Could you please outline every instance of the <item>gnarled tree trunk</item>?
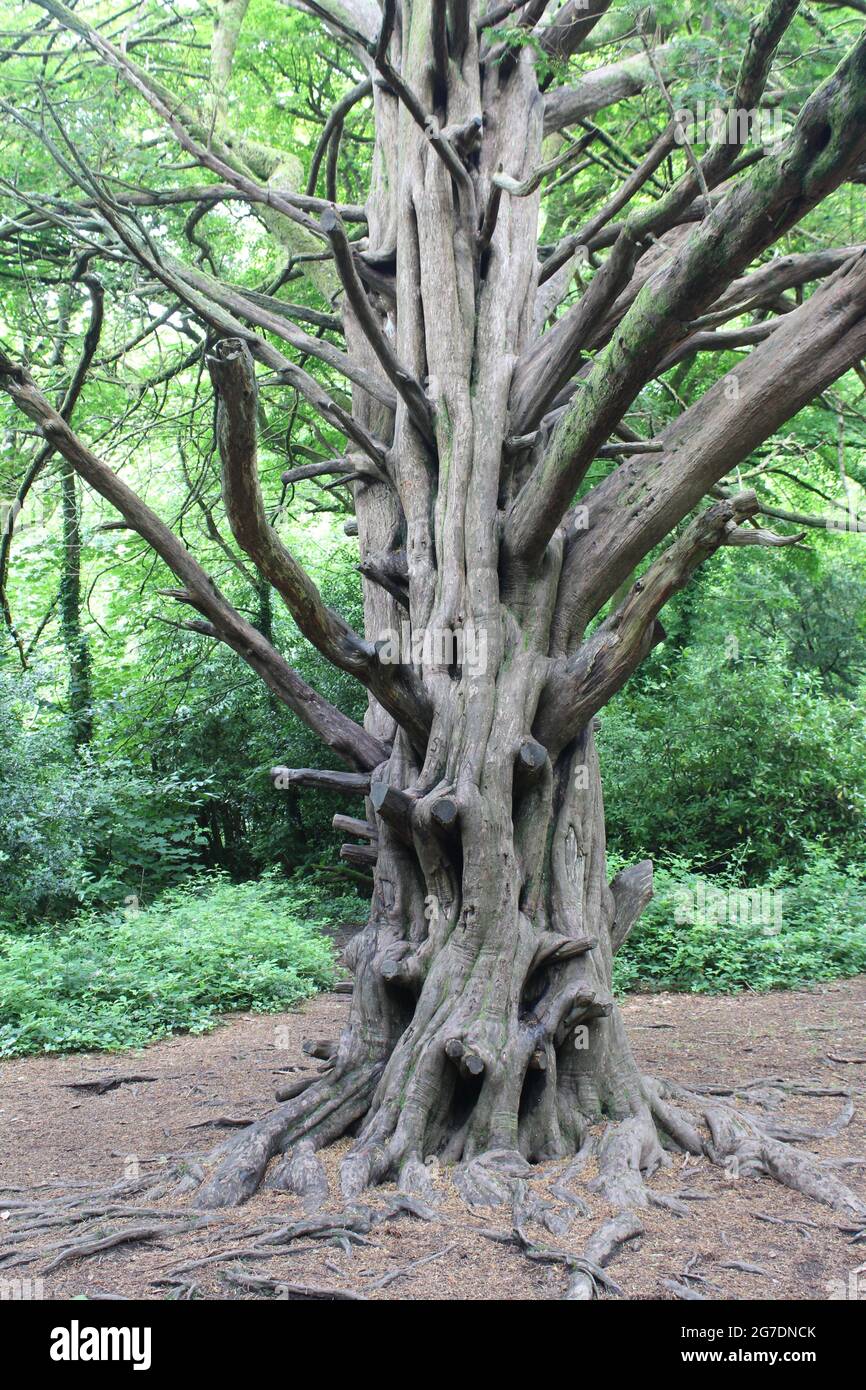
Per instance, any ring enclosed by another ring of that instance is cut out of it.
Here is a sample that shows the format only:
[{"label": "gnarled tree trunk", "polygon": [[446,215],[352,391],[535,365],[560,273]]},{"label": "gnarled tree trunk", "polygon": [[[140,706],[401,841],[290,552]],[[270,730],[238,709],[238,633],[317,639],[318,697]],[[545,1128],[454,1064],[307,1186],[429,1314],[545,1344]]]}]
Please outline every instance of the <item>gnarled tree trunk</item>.
[{"label": "gnarled tree trunk", "polygon": [[[641,1176],[663,1160],[657,1125],[700,1152],[698,1135],[674,1119],[656,1084],[639,1075],[611,989],[612,958],[651,894],[651,864],[636,865],[609,885],[594,715],[663,633],[654,616],[665,600],[757,505],[751,493],[721,504],[698,519],[587,642],[581,627],[600,604],[581,612],[575,600],[575,552],[584,535],[578,513],[550,517],[548,545],[514,554],[515,513],[560,440],[534,428],[556,394],[557,360],[547,361],[542,384],[524,385],[541,340],[536,234],[540,202],[532,174],[543,163],[544,105],[531,48],[485,53],[469,8],[412,2],[385,11],[374,88],[377,134],[367,250],[356,266],[373,294],[365,295],[337,216],[322,219],[338,259],[344,258],[346,338],[358,360],[396,385],[402,402],[395,413],[356,387],[354,416],[375,438],[390,439],[382,480],[359,479],[355,495],[366,599],[366,634],[385,662],[408,657],[396,634],[411,633],[413,665],[426,696],[427,739],[413,738],[372,699],[367,729],[394,747],[389,759],[374,769],[366,819],[379,835],[370,921],[346,953],[356,978],[350,1019],[327,1075],[265,1123],[264,1133],[238,1142],[197,1199],[205,1205],[236,1201],[256,1187],[270,1155],[310,1137],[316,1146],[350,1129],[356,1138],[342,1171],[347,1196],[389,1178],[424,1189],[422,1163],[432,1154],[454,1163],[505,1149],[534,1161],[578,1152],[599,1118],[630,1122],[614,1144],[602,1183],[619,1204],[640,1201]],[[638,228],[624,232],[610,261],[638,258]],[[396,557],[407,582],[400,592],[381,578]],[[623,578],[609,563],[601,579],[607,599]],[[603,315],[589,293],[584,333]],[[610,383],[599,373],[599,416]],[[389,274],[387,294],[373,273]]]},{"label": "gnarled tree trunk", "polygon": [[[240,617],[173,533],[72,432],[18,365],[0,357],[0,383],[71,464],[153,546],[184,586],[173,595],[200,615],[187,626],[231,646],[353,771],[317,779],[367,799],[358,860],[376,859],[370,919],[348,951],[355,982],[348,1024],[322,1074],[222,1149],[195,1200],[221,1206],[249,1197],[276,1155],[290,1155],[271,1177],[292,1184],[313,1150],[348,1132],[354,1137],[342,1171],[347,1196],[388,1177],[423,1193],[428,1156],[475,1166],[494,1153],[507,1165],[582,1152],[598,1119],[615,1122],[596,1143],[600,1188],[616,1208],[645,1204],[643,1177],[661,1162],[665,1144],[764,1170],[843,1209],[859,1209],[852,1195],[805,1160],[786,1157],[772,1127],[714,1105],[707,1136],[676,1102],[701,1100],[639,1074],[611,990],[611,962],[651,892],[651,866],[639,863],[608,884],[603,803],[595,741],[596,715],[663,635],[658,612],[720,544],[794,542],[752,526],[759,499],[719,487],[729,470],[866,352],[866,255],[861,247],[783,260],[742,273],[800,218],[859,169],[866,155],[866,38],[808,100],[786,142],[744,173],[735,139],[715,145],[662,196],[633,211],[629,205],[675,145],[669,125],[607,203],[539,262],[539,186],[563,153],[541,149],[545,136],[662,76],[665,47],[552,90],[537,57],[574,54],[607,7],[562,4],[549,24],[544,2],[508,7],[525,44],[498,37],[478,4],[441,0],[326,0],[310,8],[352,52],[369,74],[341,104],[325,134],[336,141],[350,105],[371,92],[377,130],[367,211],[334,206],[334,147],[330,148],[328,203],[314,196],[321,146],[306,196],[293,194],[278,181],[279,160],[226,132],[225,89],[245,0],[224,0],[214,47],[216,106],[204,121],[58,0],[37,1],[83,40],[167,121],[183,148],[254,207],[285,244],[298,235],[330,249],[341,287],[346,352],[295,328],[281,305],[154,252],[112,199],[99,200],[100,213],[131,256],[210,327],[225,510],[236,541],[322,653],[365,684],[371,697],[363,730],[306,685],[264,634]],[[267,520],[256,468],[256,361],[293,388],[350,442],[344,459],[322,467],[352,479],[366,608],[363,637],[332,612]],[[750,305],[776,307],[780,289],[829,276],[806,303],[744,333],[752,352],[652,441],[633,434],[624,418],[646,384],[717,335],[701,331]],[[796,1],[772,0],[749,34],[733,105],[755,107]],[[273,344],[276,337],[353,382],[352,414]],[[562,308],[581,250],[595,259],[593,276],[572,305]],[[597,457],[616,460],[602,482],[582,488]],[[349,242],[344,222],[366,216],[367,242]],[[629,576],[668,536],[676,536],[634,583]],[[597,136],[589,129],[564,149],[568,159]],[[277,785],[305,778],[277,768]]]},{"label": "gnarled tree trunk", "polygon": [[[378,301],[379,325],[434,407],[432,430],[419,430],[408,409],[394,422],[359,390],[355,414],[379,437],[394,437],[388,460],[403,509],[388,506],[392,484],[358,483],[356,501],[362,556],[406,549],[409,623],[431,709],[427,755],[400,731],[389,761],[376,769],[368,816],[380,832],[370,921],[347,953],[356,977],[351,1016],[328,1078],[294,1103],[274,1131],[281,1149],[310,1134],[317,1143],[361,1121],[343,1183],[353,1193],[435,1153],[455,1162],[497,1149],[519,1150],[532,1160],[575,1152],[598,1117],[643,1114],[649,1104],[610,991],[613,941],[623,939],[641,903],[622,888],[619,912],[606,876],[604,813],[592,717],[562,749],[535,741],[532,732],[548,673],[563,546],[554,546],[545,564],[501,587],[501,515],[533,464],[532,450],[507,448],[512,367],[533,340],[538,193],[503,201],[491,178],[503,168],[521,182],[541,163],[543,105],[530,52],[481,67],[474,24],[451,46],[445,71],[437,67],[433,5],[407,4],[388,50],[405,84],[466,149],[466,168],[458,180],[412,115],[381,82],[375,93],[379,117],[367,263],[394,264],[395,301]],[[367,637],[399,661],[407,610],[378,586],[368,585]],[[203,1202],[238,1199],[236,1167],[202,1193]],[[348,339],[374,370],[377,362],[348,303]],[[395,727],[374,708],[367,727],[387,737]],[[640,865],[641,898],[648,899],[651,870]],[[250,1187],[260,1174],[247,1170],[239,1181]]]}]

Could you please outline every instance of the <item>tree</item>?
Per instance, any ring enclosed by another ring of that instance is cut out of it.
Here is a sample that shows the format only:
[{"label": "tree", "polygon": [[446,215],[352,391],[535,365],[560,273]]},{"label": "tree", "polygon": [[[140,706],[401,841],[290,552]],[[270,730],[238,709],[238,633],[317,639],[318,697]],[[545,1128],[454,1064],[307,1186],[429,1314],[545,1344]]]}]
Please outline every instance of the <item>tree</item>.
[{"label": "tree", "polygon": [[[172,597],[195,612],[188,629],[232,648],[341,760],[347,772],[275,768],[276,785],[319,784],[360,799],[365,815],[343,823],[365,841],[344,856],[375,867],[370,919],[346,953],[355,979],[349,1023],[340,1040],[318,1046],[328,1068],[220,1152],[196,1198],[201,1205],[230,1205],[252,1194],[273,1157],[355,1135],[342,1172],[347,1196],[386,1178],[423,1193],[429,1154],[464,1163],[476,1190],[495,1188],[514,1161],[599,1150],[599,1190],[626,1212],[647,1202],[643,1181],[672,1146],[766,1172],[843,1210],[860,1209],[856,1197],[782,1138],[805,1138],[639,1073],[611,989],[611,962],[651,895],[652,865],[642,861],[607,881],[602,790],[595,741],[598,713],[662,639],[661,608],[722,545],[797,545],[806,526],[866,527],[832,498],[829,518],[784,509],[737,485],[737,468],[783,424],[858,364],[866,349],[866,250],[857,244],[767,257],[799,222],[860,175],[866,156],[866,33],[805,99],[779,143],[746,149],[751,124],[737,115],[758,110],[797,3],[773,0],[751,27],[726,104],[733,116],[699,159],[669,96],[680,48],[639,14],[620,62],[592,67],[590,37],[612,19],[605,1],[480,5],[442,0],[304,0],[351,82],[322,123],[305,192],[298,191],[278,148],[231,128],[229,85],[248,0],[218,0],[208,81],[195,97],[169,88],[131,49],[56,0],[36,0],[44,16],[34,32],[93,55],[161,120],[182,152],[218,181],[170,190],[109,180],[87,162],[49,100],[45,122],[17,113],[28,138],[47,150],[67,184],[64,194],[30,198],[15,235],[76,235],[86,257],[132,264],[199,324],[216,401],[224,512],[236,545],[325,658],[366,686],[370,702],[362,727],[312,689],[258,627],[232,605],[182,540],[70,425],[11,354],[0,360],[0,385],[87,486],[109,502],[177,577]],[[321,428],[348,441],[341,455],[289,469],[285,482],[326,475],[352,490],[364,588],[364,635],[328,607],[268,516],[257,465],[263,391],[294,391]],[[208,253],[182,258],[144,211],[192,204],[192,229],[221,200],[245,201],[324,297],[338,292],[345,345],[336,344],[333,315],[222,278]],[[734,347],[751,349],[652,438],[629,425],[636,402],[673,368]],[[541,197],[589,158],[606,176],[587,219],[551,244],[537,242]],[[374,150],[365,207],[337,200],[342,141],[352,111],[372,101]],[[635,155],[590,118],[643,91],[658,122]],[[757,523],[763,513],[801,529],[779,535]],[[351,409],[331,380],[351,382]],[[299,1181],[290,1160],[275,1180]]]}]

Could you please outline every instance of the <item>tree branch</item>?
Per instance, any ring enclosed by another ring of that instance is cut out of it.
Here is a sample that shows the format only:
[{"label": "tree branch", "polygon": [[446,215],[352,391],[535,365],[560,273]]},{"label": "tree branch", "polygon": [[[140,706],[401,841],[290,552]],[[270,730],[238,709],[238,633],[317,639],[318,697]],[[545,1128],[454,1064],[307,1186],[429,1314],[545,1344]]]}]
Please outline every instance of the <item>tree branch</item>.
[{"label": "tree branch", "polygon": [[353,356],[345,353],[325,339],[311,335],[296,327],[279,311],[282,306],[278,300],[269,300],[267,296],[257,295],[254,299],[244,291],[219,280],[202,270],[193,268],[169,258],[164,258],[163,266],[212,302],[221,305],[235,315],[279,337],[301,353],[314,357],[356,384],[387,408],[393,410],[397,399],[377,374],[367,369]]},{"label": "tree branch", "polygon": [[36,387],[28,372],[0,351],[0,385],[19,409],[38,425],[50,445],[64,456],[78,474],[120,513],[127,525],[151,546],[182,583],[182,600],[198,610],[224,641],[250,665],[277,696],[332,749],[352,767],[363,771],[377,766],[388,754],[387,748],[310,687],[253,626],[240,617],[182,543],[156,514],[103,462],[88,449]]},{"label": "tree branch", "polygon": [[[237,189],[251,204],[262,204],[286,217],[315,238],[321,238],[319,226],[299,207],[299,198],[285,189],[275,190],[251,178],[249,165],[238,154],[239,147],[249,151],[249,145],[240,138],[221,139],[215,128],[215,119],[205,119],[187,106],[168,88],[58,0],[33,0],[65,28],[77,34],[140,95],[170,128],[178,141],[203,167],[208,168]],[[275,169],[279,161],[276,152],[270,152],[267,162]]]},{"label": "tree branch", "polygon": [[339,614],[326,607],[313,581],[286,548],[267,520],[256,468],[256,414],[257,392],[252,358],[243,340],[227,338],[216,344],[207,362],[218,400],[217,437],[222,463],[223,498],[231,530],[238,544],[283,599],[302,633],[336,666],[359,679],[420,746],[424,746],[430,719],[426,694],[410,668],[382,662],[374,646],[357,635]]},{"label": "tree branch", "polygon": [[386,447],[371,436],[362,423],[341,407],[311,375],[293,363],[263,339],[247,331],[240,321],[217,306],[211,295],[199,292],[190,283],[190,279],[203,274],[183,266],[183,274],[174,271],[169,264],[157,258],[140,237],[133,235],[122,219],[116,215],[108,201],[101,205],[105,219],[145,268],[193,309],[202,320],[224,336],[238,336],[244,340],[256,359],[279,374],[280,379],[295,388],[322,417],[355,443],[376,465],[383,474],[387,472]]},{"label": "tree branch", "polygon": [[700,514],[632,587],[624,601],[572,655],[554,664],[541,696],[532,734],[547,748],[551,758],[586,726],[593,715],[622,687],[653,646],[664,638],[664,631],[656,620],[663,605],[686,584],[696,568],[725,541],[732,529],[757,511],[757,497],[751,490],[716,504]]},{"label": "tree branch", "polygon": [[[783,317],[774,333],[756,348],[727,376],[721,379],[663,432],[664,453],[631,457],[580,500],[588,525],[567,535],[554,628],[554,648],[567,651],[573,632],[579,632],[641,561],[729,470],[737,466],[763,441],[831,383],[860,360],[866,351],[866,252],[860,252],[834,274],[804,305]],[[784,517],[803,525],[800,517]]]},{"label": "tree branch", "polygon": [[564,60],[578,52],[584,41],[609,9],[611,0],[565,0],[564,4],[559,8],[548,23],[535,31],[535,37],[541,51],[556,59]]},{"label": "tree branch", "polygon": [[[0,605],[7,628],[20,654],[22,665],[26,670],[28,664],[26,652],[15,627],[6,590],[12,541],[16,521],[32,488],[55,450],[49,442],[38,452],[20,485],[12,504],[2,518],[2,529],[0,533]],[[104,314],[104,292],[102,284],[96,276],[82,270],[73,276],[73,283],[82,283],[88,291],[91,306],[90,319],[78,361],[59,408],[60,417],[67,421],[71,419],[101,338]],[[58,360],[62,360],[62,337],[58,349]]]},{"label": "tree branch", "polygon": [[688,325],[716,299],[721,286],[844,181],[866,155],[866,32],[833,74],[817,90],[803,108],[793,132],[778,153],[760,163],[760,176],[738,183],[692,234],[681,255],[660,269],[644,286],[605,351],[600,354],[575,399],[556,428],[549,447],[512,506],[507,529],[507,551],[524,565],[537,563],[597,449],[611,433],[643,385],[653,376],[661,359],[687,334]]},{"label": "tree branch", "polygon": [[372,79],[368,77],[362,80],[339,100],[330,113],[321,132],[311,161],[306,190],[309,197],[315,195],[321,164],[332,138],[337,138],[349,111],[360,101],[372,93]]},{"label": "tree branch", "polygon": [[[653,70],[644,53],[638,53],[617,63],[598,68],[587,74],[574,86],[553,89],[545,98],[544,119],[544,133],[547,135],[640,92],[655,81]],[[683,43],[671,42],[658,46],[654,51],[655,62],[665,78],[672,72],[676,58],[684,52]]]},{"label": "tree branch", "polygon": [[377,321],[355,267],[352,249],[336,211],[329,210],[322,214],[321,225],[332,247],[336,267],[354,315],[387,376],[404,402],[412,422],[425,441],[429,443],[433,434],[433,414],[431,406],[421,386],[408,370],[401,365]]}]

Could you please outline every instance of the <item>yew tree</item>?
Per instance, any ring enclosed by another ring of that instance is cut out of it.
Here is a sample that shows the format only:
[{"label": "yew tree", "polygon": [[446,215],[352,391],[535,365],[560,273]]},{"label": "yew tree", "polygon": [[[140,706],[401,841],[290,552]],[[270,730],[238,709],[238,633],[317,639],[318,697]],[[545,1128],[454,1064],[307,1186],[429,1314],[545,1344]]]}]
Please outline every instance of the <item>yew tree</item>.
[{"label": "yew tree", "polygon": [[[643,1180],[673,1147],[763,1171],[847,1211],[857,1199],[786,1140],[805,1137],[641,1074],[611,990],[612,961],[652,894],[652,864],[643,861],[608,878],[597,715],[664,636],[661,609],[723,545],[789,545],[826,518],[774,509],[737,480],[749,456],[866,354],[866,249],[855,244],[774,255],[787,233],[845,184],[857,195],[866,157],[866,33],[859,38],[805,94],[779,80],[797,0],[772,0],[750,26],[721,106],[734,117],[703,142],[683,123],[677,26],[647,10],[612,11],[607,0],[494,4],[454,0],[302,0],[298,7],[344,77],[343,93],[322,119],[305,186],[273,141],[232,123],[232,60],[257,11],[247,0],[216,0],[207,69],[198,84],[151,63],[102,12],[37,0],[27,43],[81,62],[95,93],[108,79],[126,102],[139,103],[200,183],[108,178],[71,136],[59,86],[5,114],[52,159],[62,192],[22,200],[15,235],[44,231],[76,247],[75,277],[120,261],[199,326],[214,399],[224,517],[238,550],[324,658],[367,688],[363,726],[306,683],[266,634],[232,605],[178,533],[131,487],[13,352],[2,356],[0,385],[86,486],[107,501],[177,577],[172,596],[197,640],[227,644],[325,744],[343,771],[274,768],[275,796],[293,784],[327,786],[343,798],[335,822],[355,838],[343,857],[374,868],[369,919],[345,952],[355,983],[343,1036],[316,1046],[326,1065],[215,1155],[195,1200],[217,1206],[245,1200],[264,1178],[297,1186],[322,1145],[352,1135],[341,1173],[347,1198],[382,1180],[424,1194],[429,1157],[457,1164],[478,1201],[529,1162],[596,1151],[601,1192],[626,1213],[647,1201]],[[259,473],[261,403],[291,392],[341,450],[287,471],[288,485],[323,477],[351,498],[365,613],[363,633],[330,608],[275,526]],[[198,234],[216,205],[243,205],[306,278],[307,306],[289,303],[280,283],[254,290],[220,275]],[[648,434],[635,404],[675,367],[734,347],[743,350],[729,370]],[[346,130],[364,109],[372,142],[365,198],[340,201]],[[570,176],[593,163],[603,174],[563,236],[545,234],[545,198],[568,207]],[[657,128],[629,145],[611,113],[641,94]],[[181,204],[189,219],[187,255],[164,234],[159,213]],[[781,132],[763,144],[746,115],[783,104]],[[714,44],[726,36],[708,9],[705,28]]]}]

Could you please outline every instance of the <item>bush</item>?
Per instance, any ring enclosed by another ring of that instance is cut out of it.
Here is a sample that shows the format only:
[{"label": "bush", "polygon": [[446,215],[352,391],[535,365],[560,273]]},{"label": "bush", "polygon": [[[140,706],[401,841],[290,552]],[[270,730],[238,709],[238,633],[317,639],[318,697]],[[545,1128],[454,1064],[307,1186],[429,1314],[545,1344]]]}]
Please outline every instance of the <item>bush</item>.
[{"label": "bush", "polygon": [[680,859],[656,870],[654,897],[614,962],[614,983],[616,990],[660,989],[705,993],[718,993],[798,987],[808,983],[855,975],[866,970],[866,874],[847,875],[822,848],[812,847],[804,870],[794,879],[778,872],[763,886],[761,903],[734,874],[704,879]]},{"label": "bush", "polygon": [[866,769],[859,751],[866,740],[866,711],[843,697],[828,697],[815,675],[787,670],[780,660],[727,660],[717,648],[686,648],[672,663],[662,655],[603,712],[600,745],[610,841],[628,858],[684,856],[713,874],[739,865],[759,882],[781,865],[789,874],[798,870],[808,846],[827,835],[842,858],[859,854],[863,842],[866,805]]},{"label": "bush", "polygon": [[27,926],[39,921],[60,919],[83,907],[102,907],[121,903],[130,896],[148,902],[199,864],[203,833],[196,816],[209,791],[205,782],[171,773],[156,775],[118,758],[98,764],[87,754],[77,755],[71,750],[64,721],[29,718],[29,711],[38,705],[37,688],[19,677],[17,684],[0,680],[0,782],[4,793],[0,809],[0,927]]},{"label": "bush", "polygon": [[297,882],[288,887],[273,876],[238,885],[213,873],[182,888],[167,891],[156,903],[139,911],[81,915],[70,924],[27,935],[0,930],[0,1056],[89,1049],[113,1050],[141,1045],[179,1031],[201,1033],[213,1027],[219,1014],[236,1010],[283,1011],[333,983],[333,949],[322,928],[349,915],[357,904],[331,898],[326,906],[321,890]]}]

